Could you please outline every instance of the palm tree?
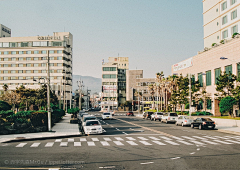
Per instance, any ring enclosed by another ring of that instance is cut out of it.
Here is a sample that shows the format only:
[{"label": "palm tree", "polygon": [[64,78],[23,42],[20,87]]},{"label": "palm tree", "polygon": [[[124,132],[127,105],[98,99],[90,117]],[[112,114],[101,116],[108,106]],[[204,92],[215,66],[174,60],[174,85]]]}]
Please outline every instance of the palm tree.
[{"label": "palm tree", "polygon": [[8,89],[8,86],[9,85],[5,84],[2,86],[4,90],[4,92],[5,94]]}]

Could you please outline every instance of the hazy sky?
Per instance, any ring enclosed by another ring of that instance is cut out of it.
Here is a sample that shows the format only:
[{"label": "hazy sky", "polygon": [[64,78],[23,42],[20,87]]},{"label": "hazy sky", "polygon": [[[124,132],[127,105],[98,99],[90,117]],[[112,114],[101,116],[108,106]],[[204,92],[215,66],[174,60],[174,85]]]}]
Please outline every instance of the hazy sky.
[{"label": "hazy sky", "polygon": [[130,69],[143,69],[145,78],[155,77],[155,73],[162,71],[167,75],[171,74],[171,65],[193,56],[199,51],[203,49],[203,33],[202,0],[99,0],[0,0],[0,14],[1,18],[0,23],[12,29],[12,37],[33,36],[42,36],[51,35],[55,32],[63,32],[64,30],[73,34],[74,43],[73,48],[73,74],[86,76],[101,77],[101,64],[103,58],[106,62],[109,57],[125,57],[129,57],[129,63]]}]

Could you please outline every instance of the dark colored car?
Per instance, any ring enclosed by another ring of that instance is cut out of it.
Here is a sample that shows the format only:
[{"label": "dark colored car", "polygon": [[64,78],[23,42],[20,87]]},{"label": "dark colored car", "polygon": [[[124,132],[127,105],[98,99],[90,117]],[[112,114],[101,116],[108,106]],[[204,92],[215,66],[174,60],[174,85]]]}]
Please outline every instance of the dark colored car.
[{"label": "dark colored car", "polygon": [[209,118],[198,118],[191,123],[191,128],[198,127],[200,130],[205,129],[214,129],[215,127],[215,122],[213,121]]},{"label": "dark colored car", "polygon": [[130,112],[130,111],[126,113],[126,116],[134,116],[133,112]]},{"label": "dark colored car", "polygon": [[145,112],[143,116],[143,119],[149,119],[147,118],[151,119],[151,115],[155,112]]}]

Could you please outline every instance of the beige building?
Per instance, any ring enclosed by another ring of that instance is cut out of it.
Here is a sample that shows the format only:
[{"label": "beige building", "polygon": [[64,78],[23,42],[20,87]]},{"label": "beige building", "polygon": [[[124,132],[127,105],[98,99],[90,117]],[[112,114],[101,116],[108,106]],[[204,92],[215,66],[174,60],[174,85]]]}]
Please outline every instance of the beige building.
[{"label": "beige building", "polygon": [[240,17],[240,1],[234,0],[203,0],[203,14],[204,42],[204,47],[211,48],[213,43],[215,43],[219,44],[220,41],[226,39],[231,39],[231,38],[234,33],[239,31]]},{"label": "beige building", "polygon": [[0,78],[0,90],[3,90],[2,85],[7,84],[10,90],[15,89],[21,85],[31,88],[35,89],[41,86],[38,82],[39,80],[43,80],[47,78],[47,58],[49,57],[50,85],[51,89],[55,91],[57,95],[63,94],[63,92],[60,92],[60,85],[62,90],[66,91],[65,99],[70,99],[70,92],[72,88],[72,59],[73,37],[71,33],[67,32],[54,32],[52,36],[42,36],[20,37],[6,37],[0,38],[0,74],[2,75]]},{"label": "beige building", "polygon": [[3,37],[11,37],[11,29],[1,24],[0,25],[0,38]]},{"label": "beige building", "polygon": [[[193,57],[179,63],[172,65],[172,74],[177,73],[178,75],[183,74],[183,76],[190,74],[195,76],[195,80],[199,80],[202,85],[201,89],[206,88],[207,94],[211,99],[211,105],[207,110],[215,115],[219,115],[219,102],[214,94],[217,93],[216,88],[217,77],[224,71],[231,72],[239,77],[240,75],[240,38],[236,38],[228,41],[227,43],[213,48],[208,51],[203,52]],[[219,59],[222,57],[228,58],[224,60]]]},{"label": "beige building", "polygon": [[126,101],[126,72],[129,68],[129,64],[128,57],[108,57],[108,62],[104,63],[103,61],[102,66],[102,95],[101,110],[111,110],[115,109]]}]

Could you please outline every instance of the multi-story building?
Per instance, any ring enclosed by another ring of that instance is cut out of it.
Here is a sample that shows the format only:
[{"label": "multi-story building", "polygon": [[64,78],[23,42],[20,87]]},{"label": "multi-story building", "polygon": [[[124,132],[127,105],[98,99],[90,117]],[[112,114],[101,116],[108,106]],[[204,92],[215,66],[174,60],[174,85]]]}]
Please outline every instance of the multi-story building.
[{"label": "multi-story building", "polygon": [[238,26],[240,23],[240,1],[234,0],[203,0],[203,19],[204,25],[203,23],[204,31],[204,47],[208,47],[209,48],[211,47],[213,43],[219,43],[221,40],[226,39],[230,39],[234,33],[240,31],[238,30]]},{"label": "multi-story building", "polygon": [[50,84],[51,88],[59,96],[64,93],[59,91],[65,91],[65,99],[69,100],[71,95],[72,83],[72,57],[73,37],[71,33],[67,32],[54,32],[52,36],[43,36],[21,37],[6,37],[0,38],[0,74],[2,75],[0,78],[0,90],[3,90],[2,85],[7,84],[10,90],[15,89],[21,85],[31,88],[35,89],[40,88],[41,84],[38,83],[38,81],[47,78],[47,66],[49,60]]},{"label": "multi-story building", "polygon": [[101,110],[111,110],[115,109],[126,101],[126,72],[129,68],[129,66],[128,57],[109,57],[107,63],[102,62],[102,95]]},{"label": "multi-story building", "polygon": [[1,24],[0,25],[0,38],[3,37],[11,37],[11,29]]}]

